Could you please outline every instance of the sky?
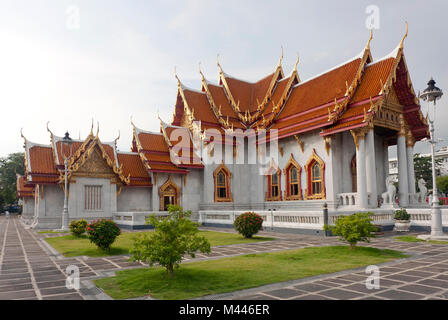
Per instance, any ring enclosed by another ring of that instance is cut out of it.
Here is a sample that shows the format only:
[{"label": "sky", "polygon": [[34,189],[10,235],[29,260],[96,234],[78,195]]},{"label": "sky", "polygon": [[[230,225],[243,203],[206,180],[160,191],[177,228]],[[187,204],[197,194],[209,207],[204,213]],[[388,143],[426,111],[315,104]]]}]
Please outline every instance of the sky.
[{"label": "sky", "polygon": [[[145,130],[159,131],[158,113],[165,122],[171,122],[177,93],[177,84],[174,74],[175,67],[182,82],[189,87],[200,89],[199,63],[208,80],[216,82],[218,78],[217,55],[225,72],[240,79],[255,81],[274,71],[278,63],[282,46],[284,51],[283,68],[287,75],[292,69],[299,53],[300,59],[298,70],[301,79],[305,80],[355,56],[364,48],[370,34],[365,22],[372,22],[374,35],[371,45],[374,60],[380,59],[395,49],[405,32],[405,20],[409,25],[409,33],[404,45],[404,52],[415,91],[423,91],[432,76],[440,89],[448,88],[446,17],[448,2],[444,0],[422,1],[399,0],[393,1],[294,1],[279,0],[271,1],[233,0],[221,1],[207,0],[167,1],[131,0],[0,0],[0,109],[0,157],[23,150],[23,140],[20,135],[21,127],[28,140],[36,143],[49,144],[46,122],[55,135],[62,136],[67,130],[73,138],[85,138],[90,131],[92,118],[102,141],[113,141],[120,132],[119,151],[129,151],[132,137],[131,116],[135,125]],[[448,117],[448,96],[444,96],[437,104],[436,136],[447,139],[437,147],[448,145],[448,126],[443,125]],[[416,152],[429,153],[429,143],[417,142]],[[423,111],[426,115],[427,105],[422,103]]]}]

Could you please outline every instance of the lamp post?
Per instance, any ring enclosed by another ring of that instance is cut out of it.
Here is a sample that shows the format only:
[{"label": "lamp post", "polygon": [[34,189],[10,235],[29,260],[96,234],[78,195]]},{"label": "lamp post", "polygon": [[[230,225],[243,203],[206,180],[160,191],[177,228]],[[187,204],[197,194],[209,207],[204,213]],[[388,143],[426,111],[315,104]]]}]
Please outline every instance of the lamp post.
[{"label": "lamp post", "polygon": [[[62,215],[62,224],[61,229],[64,230],[68,230],[69,219],[68,204],[68,183],[67,179],[68,163],[68,159],[71,157],[72,153],[72,146],[73,140],[69,137],[69,133],[67,132],[66,132],[64,137],[62,140],[62,154],[64,161],[65,184],[64,193],[64,205]],[[64,151],[65,147],[69,147],[70,152],[68,156],[66,155]]]},{"label": "lamp post", "polygon": [[429,142],[431,146],[432,171],[433,185],[433,189],[431,207],[431,236],[421,236],[425,239],[448,238],[448,236],[443,235],[442,224],[442,216],[439,204],[438,192],[437,187],[436,180],[435,157],[435,146],[437,142],[434,135],[435,130],[434,126],[435,116],[435,111],[436,101],[440,99],[443,94],[442,90],[435,86],[435,81],[431,78],[428,84],[428,86],[419,97],[424,101],[427,101],[429,105],[428,108],[428,113],[429,115],[429,106],[432,105],[432,120],[428,115],[430,133],[430,138]]}]

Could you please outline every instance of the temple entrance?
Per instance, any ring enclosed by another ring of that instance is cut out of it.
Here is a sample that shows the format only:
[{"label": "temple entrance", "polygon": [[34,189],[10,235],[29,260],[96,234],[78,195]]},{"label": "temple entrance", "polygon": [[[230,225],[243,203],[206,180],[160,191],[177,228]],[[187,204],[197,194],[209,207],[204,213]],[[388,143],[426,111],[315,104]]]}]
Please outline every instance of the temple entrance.
[{"label": "temple entrance", "polygon": [[168,206],[171,205],[178,205],[179,203],[179,198],[180,192],[179,188],[175,183],[171,177],[169,177],[167,181],[161,186],[159,190],[160,202],[160,211],[168,211]]},{"label": "temple entrance", "polygon": [[164,211],[168,211],[168,205],[172,205],[175,204],[175,196],[173,195],[164,195],[163,204],[164,207]]}]

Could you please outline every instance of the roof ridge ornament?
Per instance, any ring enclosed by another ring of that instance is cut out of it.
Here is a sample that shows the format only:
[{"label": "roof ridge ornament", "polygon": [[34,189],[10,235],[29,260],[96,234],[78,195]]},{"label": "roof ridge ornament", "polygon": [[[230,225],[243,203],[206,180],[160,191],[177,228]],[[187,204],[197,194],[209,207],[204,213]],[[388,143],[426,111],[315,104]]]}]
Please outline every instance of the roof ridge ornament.
[{"label": "roof ridge ornament", "polygon": [[92,121],[91,126],[90,135],[94,135],[93,134],[94,120],[92,116]]},{"label": "roof ridge ornament", "polygon": [[373,38],[373,28],[371,28],[370,31],[370,37],[367,43],[365,48],[366,50],[370,50],[370,45],[371,41]]},{"label": "roof ridge ornament", "polygon": [[26,138],[23,134],[23,128],[21,128],[20,131],[21,136],[25,141],[26,143],[27,139]]},{"label": "roof ridge ornament", "polygon": [[47,121],[46,127],[48,132],[52,135],[54,135],[50,129],[49,128],[49,122],[51,121]]},{"label": "roof ridge ornament", "polygon": [[297,53],[297,59],[293,70],[295,71],[293,72],[297,72],[297,67],[299,63],[300,59],[299,57],[299,53]]},{"label": "roof ridge ornament", "polygon": [[117,141],[120,139],[121,135],[120,130],[118,130],[118,137],[114,140],[115,148],[117,145]]},{"label": "roof ridge ornament", "polygon": [[281,65],[284,57],[284,53],[283,46],[281,46],[281,56],[279,60],[278,67],[279,68],[281,68]]},{"label": "roof ridge ornament", "polygon": [[406,26],[406,31],[399,45],[399,48],[402,49],[403,49],[404,40],[407,38],[408,32],[408,23],[407,21],[405,22]]}]

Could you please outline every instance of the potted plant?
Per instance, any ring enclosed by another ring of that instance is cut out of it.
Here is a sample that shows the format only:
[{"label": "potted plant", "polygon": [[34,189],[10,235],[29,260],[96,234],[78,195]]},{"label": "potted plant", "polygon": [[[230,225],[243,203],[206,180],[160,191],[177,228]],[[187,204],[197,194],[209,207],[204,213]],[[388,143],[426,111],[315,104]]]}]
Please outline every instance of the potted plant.
[{"label": "potted plant", "polygon": [[410,218],[410,214],[407,213],[406,209],[401,208],[401,209],[395,211],[394,219],[395,219],[394,231],[403,232],[408,232],[410,228],[411,223]]}]

